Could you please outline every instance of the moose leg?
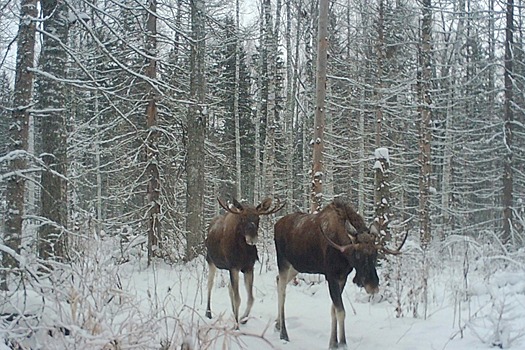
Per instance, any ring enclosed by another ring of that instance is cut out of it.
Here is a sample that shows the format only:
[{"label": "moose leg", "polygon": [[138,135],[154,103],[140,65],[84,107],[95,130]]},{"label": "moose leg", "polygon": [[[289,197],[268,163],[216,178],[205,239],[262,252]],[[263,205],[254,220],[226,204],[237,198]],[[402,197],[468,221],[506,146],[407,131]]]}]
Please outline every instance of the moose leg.
[{"label": "moose leg", "polygon": [[334,304],[332,304],[331,309],[331,329],[330,336],[329,349],[337,349],[337,323],[336,310]]},{"label": "moose leg", "polygon": [[347,346],[346,342],[345,325],[345,315],[346,313],[344,308],[342,295],[344,288],[346,284],[346,277],[343,278],[343,279],[339,281],[341,306],[342,312],[340,312],[338,316],[339,330],[339,348],[346,348]]},{"label": "moose leg", "polygon": [[206,317],[210,319],[212,318],[211,311],[211,296],[214,280],[214,279],[217,269],[216,265],[210,262],[208,264],[209,268],[208,281],[207,285],[208,291],[207,298],[207,302]]},{"label": "moose leg", "polygon": [[233,269],[230,272],[230,284],[229,289],[231,302],[235,320],[235,329],[239,329],[239,310],[241,299],[240,301],[239,288],[239,270]]},{"label": "moose leg", "polygon": [[[329,345],[329,349],[346,348],[346,341],[344,325],[345,316],[345,312],[342,300],[341,291],[341,281],[338,281],[332,278],[328,278],[329,289],[330,295],[333,303],[331,313],[332,316],[331,333]],[[337,329],[339,325],[339,343],[337,337]]]},{"label": "moose leg", "polygon": [[246,309],[243,315],[240,320],[241,324],[245,324],[248,320],[248,317],[254,302],[253,291],[253,285],[254,277],[253,270],[249,270],[244,272],[244,281],[248,299]]},{"label": "moose leg", "polygon": [[290,264],[287,268],[280,269],[279,274],[277,278],[278,294],[278,317],[276,321],[276,327],[280,332],[280,339],[284,340],[289,341],[289,339],[285,323],[285,312],[284,308],[286,292],[286,287],[289,282],[298,274],[298,271],[294,269]]}]

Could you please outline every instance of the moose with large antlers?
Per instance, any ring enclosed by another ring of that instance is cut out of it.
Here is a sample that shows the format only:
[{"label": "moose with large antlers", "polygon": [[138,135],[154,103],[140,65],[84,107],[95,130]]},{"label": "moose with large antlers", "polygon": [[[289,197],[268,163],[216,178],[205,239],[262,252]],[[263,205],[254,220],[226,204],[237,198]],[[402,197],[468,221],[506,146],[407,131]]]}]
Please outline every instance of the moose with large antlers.
[{"label": "moose with large antlers", "polygon": [[[228,206],[218,198],[219,205],[226,210],[225,214],[213,218],[209,226],[208,233],[205,243],[207,250],[206,259],[209,267],[206,317],[211,318],[211,293],[217,268],[220,269],[229,270],[230,279],[229,292],[235,320],[235,328],[238,328],[239,322],[246,323],[254,301],[252,289],[254,280],[253,271],[255,262],[258,258],[256,244],[258,239],[259,217],[263,215],[269,215],[280,210],[285,204],[272,206],[272,198],[266,198],[256,207],[239,203],[236,199],[232,200],[232,206]],[[244,273],[244,281],[248,297],[247,306],[243,316],[239,319],[240,296],[239,291],[239,271]]]},{"label": "moose with large antlers", "polygon": [[342,294],[348,276],[354,268],[356,272],[353,282],[360,287],[364,287],[367,293],[374,294],[379,290],[379,280],[376,270],[377,253],[398,254],[406,238],[406,234],[398,250],[391,250],[385,247],[382,243],[378,243],[378,232],[373,224],[369,230],[362,217],[349,205],[340,199],[336,199],[318,213],[310,214],[297,212],[282,217],[275,225],[274,237],[276,249],[279,274],[277,278],[278,290],[278,317],[276,321],[276,327],[280,332],[280,338],[289,342],[288,334],[285,323],[285,313],[284,309],[286,286],[298,273],[323,274],[328,282],[329,293],[332,300],[331,317],[331,332],[329,344],[330,349],[346,346],[346,340],[344,324],[345,316],[345,310],[343,305]]}]

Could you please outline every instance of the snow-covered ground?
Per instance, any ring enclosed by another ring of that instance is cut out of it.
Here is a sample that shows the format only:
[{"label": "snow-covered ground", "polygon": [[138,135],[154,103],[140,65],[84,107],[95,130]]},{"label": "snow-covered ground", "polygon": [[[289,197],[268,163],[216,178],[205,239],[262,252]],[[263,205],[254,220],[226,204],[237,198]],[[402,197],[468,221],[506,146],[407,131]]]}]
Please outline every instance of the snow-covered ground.
[{"label": "snow-covered ground", "polygon": [[[348,349],[468,349],[491,348],[497,329],[497,317],[512,318],[499,325],[502,330],[501,347],[525,349],[525,337],[518,337],[525,334],[525,275],[509,274],[501,277],[502,285],[489,287],[481,283],[473,284],[469,302],[459,303],[452,290],[446,290],[446,285],[431,286],[430,299],[426,319],[409,316],[396,318],[395,306],[391,302],[370,300],[369,296],[349,281],[344,293],[344,299],[347,312],[346,322]],[[323,349],[328,347],[330,327],[330,301],[327,285],[321,277],[300,275],[296,282],[289,285],[287,289],[286,309],[287,327],[291,342],[282,342],[274,326],[277,310],[277,296],[275,284],[276,270],[257,273],[255,280],[255,301],[250,320],[237,331],[228,330],[227,336],[215,339],[211,336],[206,340],[214,342],[212,348],[237,348],[256,349],[265,348],[288,349]],[[157,267],[157,279],[154,273],[141,272],[136,274],[131,283],[136,283],[135,289],[145,295],[156,287],[159,295],[166,295],[167,290],[176,291],[172,296],[188,305],[194,315],[194,323],[205,329],[209,326],[229,329],[234,323],[227,289],[228,275],[224,273],[217,279],[212,298],[212,309],[215,319],[209,320],[203,317],[206,305],[205,268],[201,266],[193,266],[193,272],[187,268],[173,269],[165,266]],[[495,303],[507,302],[509,310],[504,310],[501,316],[492,304],[489,288],[498,288],[493,292],[507,294]],[[197,349],[201,346],[193,334],[191,339]],[[244,290],[240,290],[242,297],[246,300]],[[477,318],[476,313],[485,316]],[[241,311],[245,308],[242,302]]]},{"label": "snow-covered ground", "polygon": [[[3,295],[2,314],[27,315],[11,321],[3,321],[0,335],[34,349],[180,349],[183,341],[197,349],[328,349],[330,326],[330,300],[326,283],[321,276],[301,275],[287,287],[286,309],[287,325],[290,342],[282,342],[273,324],[277,313],[276,270],[273,255],[263,256],[263,264],[257,262],[254,289],[256,300],[248,322],[237,330],[232,330],[233,320],[227,285],[228,279],[227,271],[217,273],[212,298],[213,320],[205,318],[207,266],[203,258],[184,264],[172,266],[159,261],[148,268],[144,257],[133,256],[130,262],[116,263],[114,245],[99,241],[95,250],[85,253],[84,262],[43,281],[27,283],[25,290]],[[344,292],[348,349],[465,349],[502,348],[525,349],[525,272],[518,261],[508,261],[504,264],[492,259],[450,251],[429,262],[427,292],[423,292],[422,284],[418,274],[422,269],[417,259],[405,256],[401,266],[379,267],[380,275],[400,276],[401,283],[392,283],[383,289],[381,295],[371,300],[367,294],[352,284],[350,277]],[[245,308],[246,294],[241,282],[241,313]]]}]

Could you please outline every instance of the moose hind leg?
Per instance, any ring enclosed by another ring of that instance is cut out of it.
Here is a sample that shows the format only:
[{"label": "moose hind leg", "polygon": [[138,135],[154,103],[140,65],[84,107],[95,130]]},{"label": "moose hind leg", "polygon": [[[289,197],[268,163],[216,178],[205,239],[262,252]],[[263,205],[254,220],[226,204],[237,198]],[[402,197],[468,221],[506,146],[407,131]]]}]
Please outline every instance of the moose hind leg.
[{"label": "moose hind leg", "polygon": [[240,301],[239,288],[239,270],[233,269],[230,272],[230,284],[229,289],[231,302],[235,320],[235,329],[239,329],[239,310],[241,299]]},{"label": "moose hind leg", "polygon": [[339,349],[346,349],[347,347],[346,341],[345,326],[345,318],[346,314],[343,303],[342,294],[344,287],[346,283],[346,278],[343,279],[339,281],[340,291],[340,295],[341,305],[340,309],[336,309],[337,313],[337,315],[336,313],[339,329]]},{"label": "moose hind leg", "polygon": [[243,315],[240,320],[241,324],[245,324],[248,320],[248,317],[252,308],[254,302],[253,291],[253,287],[254,275],[253,270],[249,270],[244,272],[244,281],[248,299],[246,309]]},{"label": "moose hind leg", "polygon": [[212,318],[211,311],[211,295],[213,287],[215,274],[216,274],[217,269],[216,265],[210,262],[209,264],[208,262],[209,270],[207,286],[208,289],[207,300],[206,317],[210,319]]}]

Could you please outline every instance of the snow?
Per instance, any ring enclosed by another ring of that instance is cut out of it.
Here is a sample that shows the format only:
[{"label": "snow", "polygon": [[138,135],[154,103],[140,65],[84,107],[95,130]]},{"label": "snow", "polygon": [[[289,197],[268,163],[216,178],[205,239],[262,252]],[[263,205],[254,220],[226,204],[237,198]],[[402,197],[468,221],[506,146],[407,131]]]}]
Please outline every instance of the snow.
[{"label": "snow", "polygon": [[[169,349],[180,349],[183,341],[193,349],[324,349],[328,348],[331,303],[326,282],[322,276],[301,274],[288,285],[285,305],[287,326],[290,342],[281,341],[273,325],[277,314],[276,263],[272,248],[258,249],[262,263],[256,263],[254,287],[255,302],[247,323],[235,331],[228,290],[228,273],[218,270],[212,293],[212,320],[205,318],[207,266],[202,256],[186,264],[170,265],[159,260],[146,267],[145,247],[134,245],[126,250],[126,259],[114,258],[121,253],[116,236],[92,241],[81,262],[72,266],[70,272],[58,274],[63,284],[57,285],[54,278],[35,284],[35,289],[2,296],[2,314],[17,312],[23,315],[40,315],[39,322],[31,321],[32,333],[16,340],[37,349],[100,349],[113,342],[118,342],[121,349],[159,349],[160,344],[170,344]],[[353,273],[349,277],[343,295],[346,311],[346,328],[348,349],[454,349],[458,350],[500,348],[525,349],[525,280],[521,263],[496,264],[497,257],[486,257],[481,244],[455,239],[435,252],[436,259],[428,263],[428,293],[425,299],[420,284],[423,263],[418,256],[418,244],[410,240],[403,249],[404,255],[387,263],[381,262],[378,270],[382,283],[380,294],[372,298],[352,283]],[[4,321],[0,327],[0,336],[12,339],[28,325],[24,322],[10,323]],[[391,276],[400,275],[401,283],[396,284],[393,279],[387,287],[384,277],[387,272]],[[246,294],[241,281],[241,314],[246,306]],[[59,331],[66,328],[72,333],[66,336]],[[54,329],[52,337],[45,329]],[[468,247],[468,254],[458,248]],[[514,257],[507,261],[520,260]]]},{"label": "snow", "polygon": [[378,160],[377,159],[374,163],[373,167],[374,171],[376,169],[380,169],[378,170],[383,171],[383,168],[381,162]]},{"label": "snow", "polygon": [[384,160],[388,163],[390,162],[389,157],[389,153],[388,148],[384,147],[378,147],[380,148],[376,148],[374,152],[375,159],[386,159]]}]

